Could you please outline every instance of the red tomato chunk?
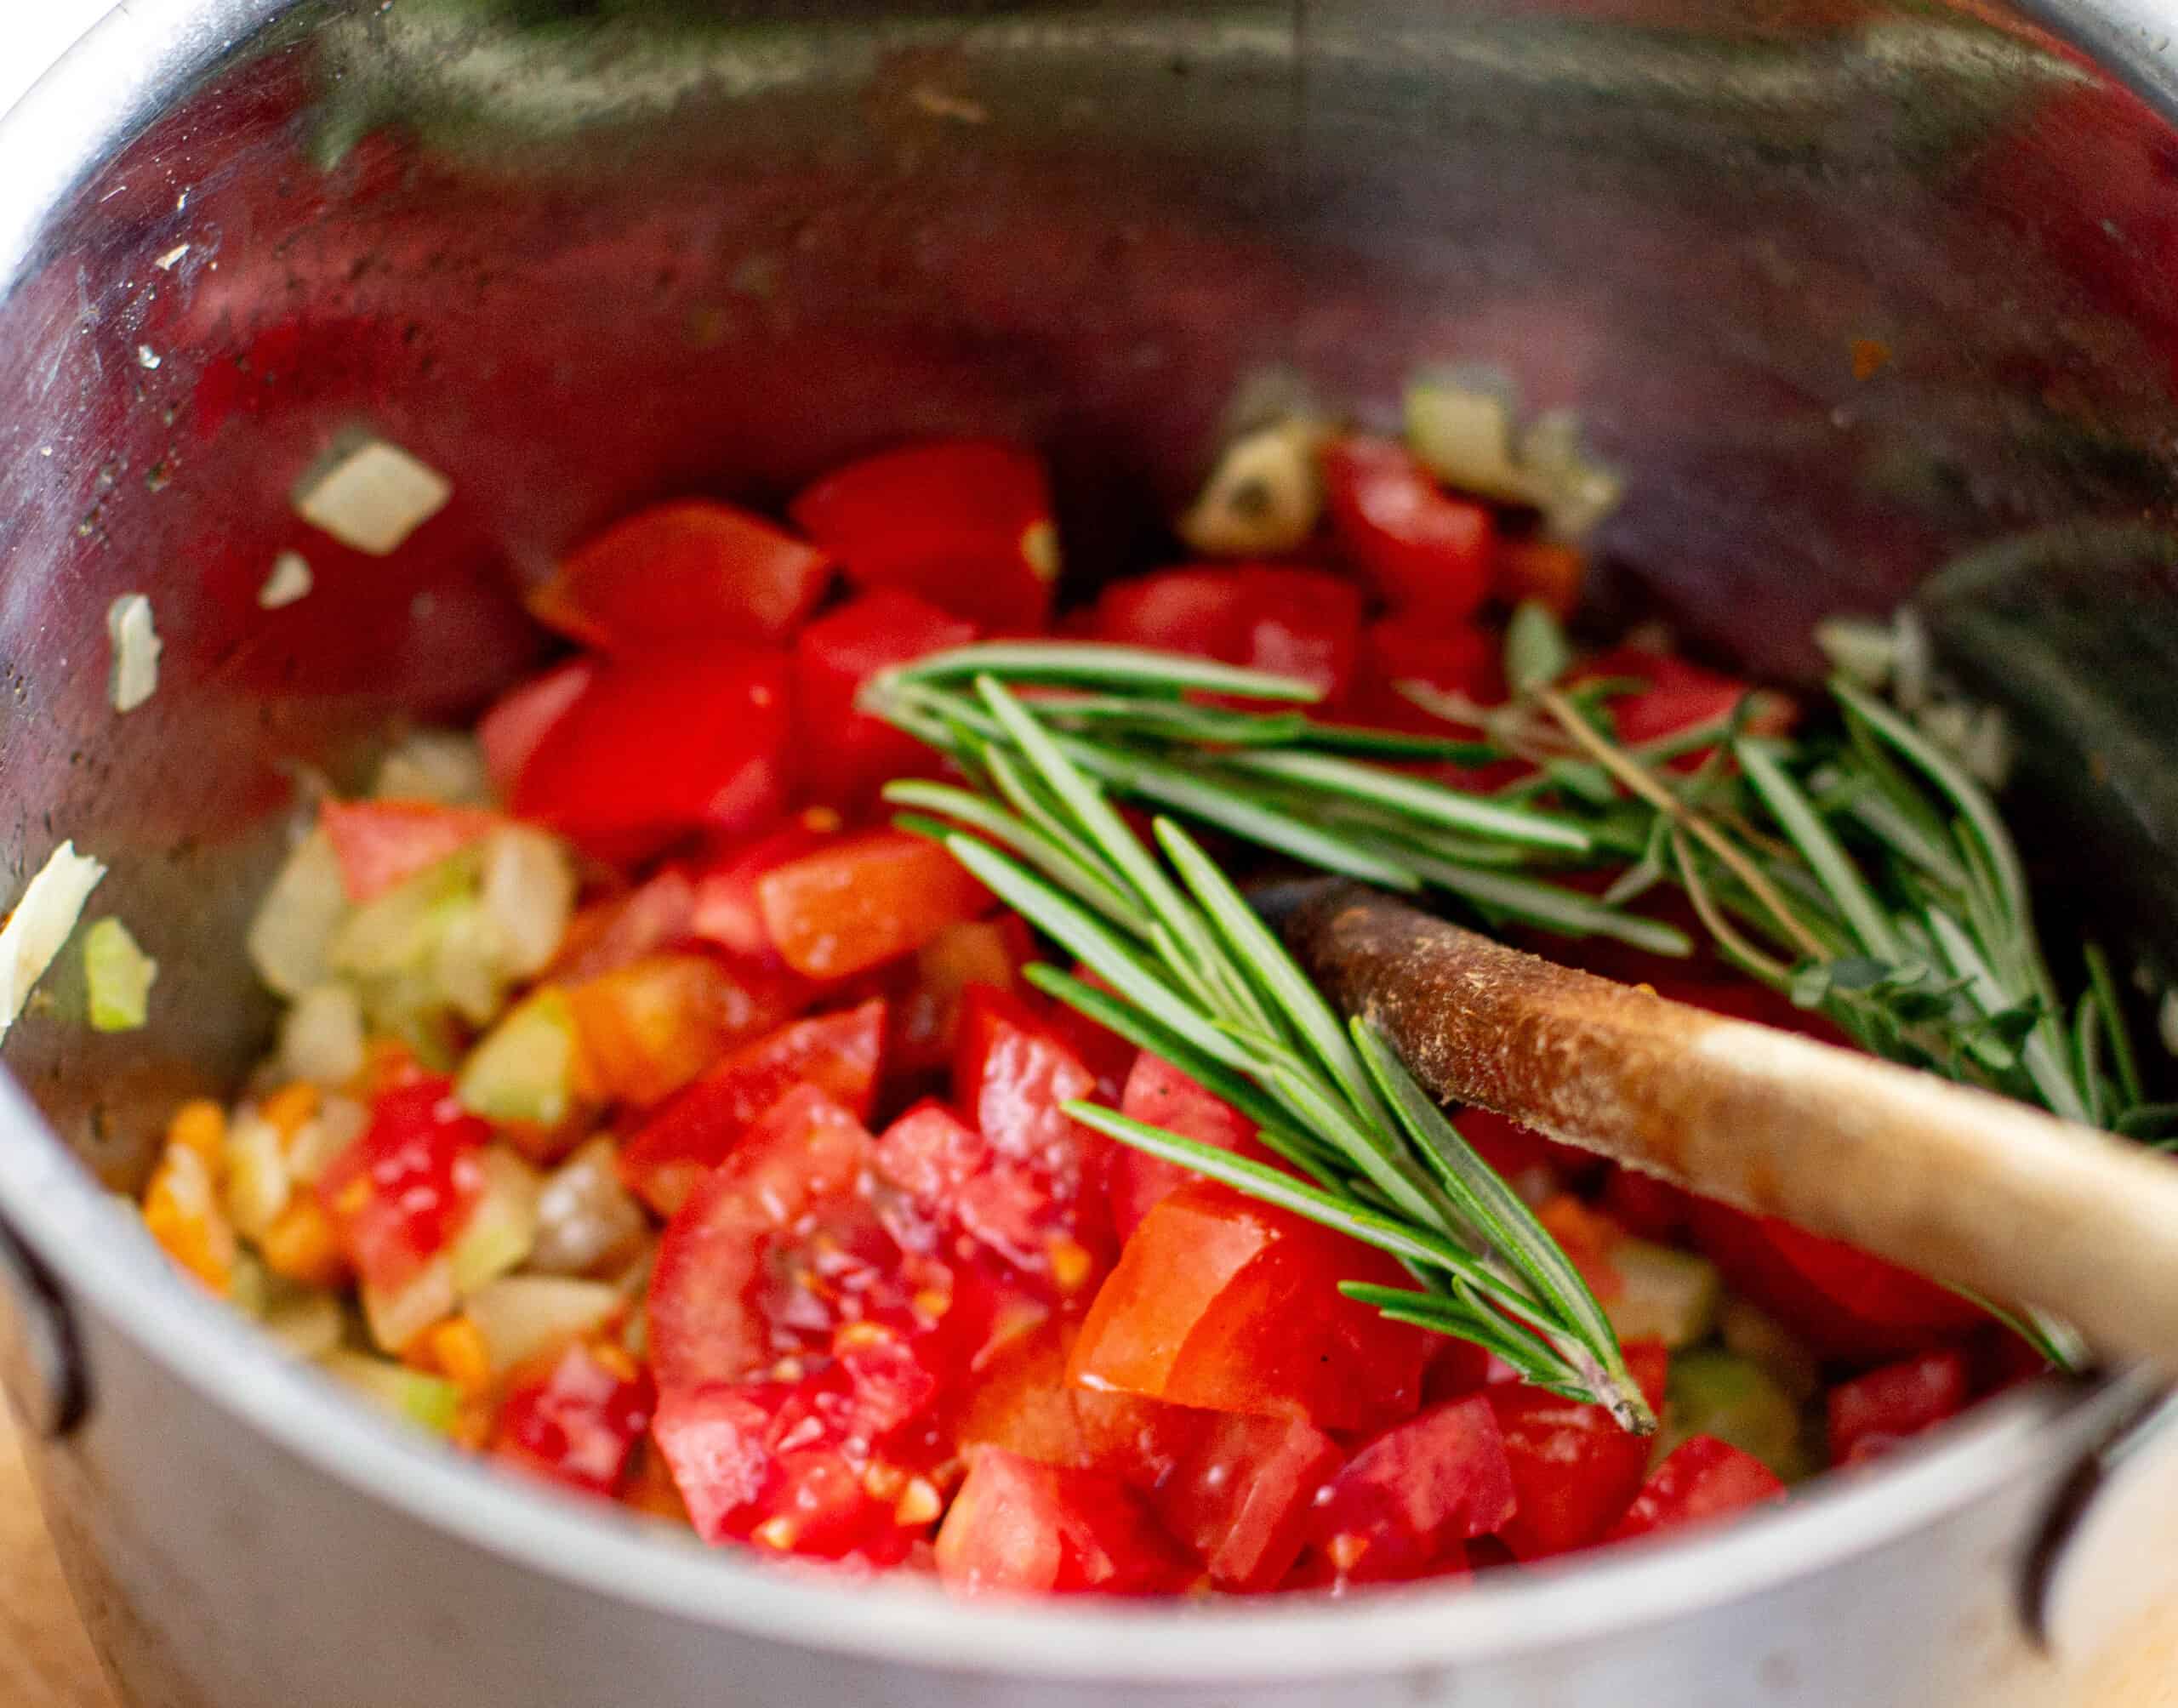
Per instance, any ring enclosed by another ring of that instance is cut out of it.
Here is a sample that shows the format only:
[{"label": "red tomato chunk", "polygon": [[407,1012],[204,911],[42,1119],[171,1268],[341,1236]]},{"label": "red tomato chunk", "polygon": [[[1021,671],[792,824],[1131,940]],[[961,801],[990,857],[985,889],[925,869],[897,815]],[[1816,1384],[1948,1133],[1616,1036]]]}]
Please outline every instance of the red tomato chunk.
[{"label": "red tomato chunk", "polygon": [[990,896],[938,843],[906,833],[885,829],[847,840],[770,868],[755,884],[758,909],[767,933],[790,968],[812,978],[839,979],[865,971],[924,946],[951,924],[978,916],[990,905]]},{"label": "red tomato chunk", "polygon": [[580,1491],[611,1496],[619,1487],[636,1443],[649,1425],[653,1402],[650,1379],[616,1347],[596,1348],[578,1343],[568,1346],[538,1369],[516,1375],[505,1392],[490,1449],[493,1456]]},{"label": "red tomato chunk", "polygon": [[1315,686],[1332,703],[1343,698],[1352,681],[1359,648],[1362,610],[1359,591],[1337,577],[1318,571],[1270,566],[1170,569],[1107,588],[1095,607],[1094,627],[1099,639],[1205,657],[1225,663],[1297,678]]},{"label": "red tomato chunk", "polygon": [[330,1163],[316,1183],[316,1195],[345,1254],[367,1286],[390,1291],[406,1284],[431,1259],[448,1250],[464,1227],[483,1191],[484,1177],[478,1159],[491,1136],[489,1127],[462,1108],[447,1079],[431,1077],[395,1087],[377,1097],[366,1131]]},{"label": "red tomato chunk", "polygon": [[846,810],[864,806],[887,780],[934,768],[931,752],[915,738],[857,708],[857,696],[870,677],[887,668],[974,640],[978,627],[909,592],[884,589],[860,597],[811,623],[798,637],[794,650],[797,775],[806,795]]},{"label": "red tomato chunk", "polygon": [[1863,1462],[1958,1414],[1965,1406],[1969,1388],[1969,1367],[1963,1353],[1947,1350],[1927,1352],[1844,1382],[1832,1390],[1827,1399],[1828,1439],[1833,1462],[1842,1465]]},{"label": "red tomato chunk", "polygon": [[1605,1540],[1620,1540],[1724,1517],[1782,1494],[1785,1486],[1768,1467],[1743,1451],[1703,1434],[1683,1442],[1651,1474],[1624,1517],[1611,1529]]},{"label": "red tomato chunk", "polygon": [[936,1563],[945,1583],[966,1593],[1098,1591],[1125,1594],[1175,1589],[1184,1584],[1188,1569],[1132,1491],[1115,1477],[1035,1463],[994,1448],[979,1449],[938,1537]]},{"label": "red tomato chunk", "polygon": [[505,821],[499,815],[486,811],[451,807],[425,801],[391,800],[348,802],[328,800],[321,810],[320,822],[339,863],[344,889],[351,902],[367,902],[487,836]]},{"label": "red tomato chunk", "polygon": [[1445,1555],[1448,1546],[1498,1531],[1514,1517],[1517,1506],[1511,1463],[1490,1398],[1475,1396],[1440,1404],[1377,1436],[1357,1452],[1318,1496],[1309,1523],[1311,1539],[1342,1580],[1356,1582],[1398,1579],[1420,1574]]},{"label": "red tomato chunk", "polygon": [[1445,493],[1408,451],[1391,441],[1359,436],[1332,441],[1321,456],[1329,510],[1341,544],[1390,603],[1418,616],[1446,622],[1464,619],[1480,606],[1491,590],[1493,527],[1491,512],[1483,505]]}]

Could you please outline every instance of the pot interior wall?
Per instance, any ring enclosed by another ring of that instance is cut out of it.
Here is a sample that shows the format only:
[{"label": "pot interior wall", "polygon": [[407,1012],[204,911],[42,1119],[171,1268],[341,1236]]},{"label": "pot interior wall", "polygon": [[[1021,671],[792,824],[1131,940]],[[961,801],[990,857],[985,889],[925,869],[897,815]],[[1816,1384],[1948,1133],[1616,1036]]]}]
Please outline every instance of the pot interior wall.
[{"label": "pot interior wall", "polygon": [[[1389,3],[892,7],[506,0],[307,6],[210,64],[188,96],[83,179],[24,262],[0,315],[0,859],[9,894],[64,835],[114,866],[94,908],[123,914],[163,965],[148,1033],[92,1037],[72,967],[9,1041],[8,1061],[67,1135],[120,1179],[177,1090],[231,1073],[265,1023],[237,947],[304,770],[350,781],[388,715],[459,717],[542,652],[514,596],[585,528],[644,498],[703,491],[767,504],[839,457],[909,435],[1020,435],[1054,457],[1075,578],[1168,549],[1158,517],[1197,475],[1236,384],[1272,370],[1388,417],[1402,374],[1425,360],[1494,362],[1538,406],[1573,403],[1632,494],[1601,537],[1605,611],[1652,602],[1696,645],[1788,676],[1813,668],[1808,625],[1831,609],[1884,610],[1959,551],[2045,530],[1938,610],[1969,652],[2054,646],[2044,722],[2076,727],[2074,657],[2094,653],[2132,729],[2178,669],[2169,403],[2178,323],[2170,136],[2159,118],[2048,39],[1980,4],[1968,10],[1568,0],[1497,8]],[[294,518],[289,492],[327,451],[357,432],[382,434],[452,475],[454,501],[391,558],[357,556]],[[2135,857],[2178,840],[2169,771],[2135,758],[2061,809],[2112,824]],[[122,591],[149,593],[167,649],[157,696],[124,718],[108,706],[104,612]],[[266,612],[256,594],[282,549],[311,562],[311,596]],[[2120,904],[2178,919],[2161,869],[2133,857]],[[2049,776],[2085,789],[2076,750]]]}]

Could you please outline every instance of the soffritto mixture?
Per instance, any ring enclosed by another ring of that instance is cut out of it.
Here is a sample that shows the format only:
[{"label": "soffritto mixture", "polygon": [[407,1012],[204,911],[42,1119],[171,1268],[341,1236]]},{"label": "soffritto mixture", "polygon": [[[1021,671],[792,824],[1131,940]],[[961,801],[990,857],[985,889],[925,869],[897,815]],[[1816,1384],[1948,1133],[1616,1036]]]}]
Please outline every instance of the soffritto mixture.
[{"label": "soffritto mixture", "polygon": [[910,445],[839,469],[771,520],[704,500],[664,504],[618,522],[568,556],[532,608],[582,650],[493,706],[473,732],[404,740],[364,799],[325,799],[262,905],[248,949],[288,1008],[277,1048],[235,1105],[179,1110],[142,1212],[178,1265],[388,1409],[510,1466],[775,1556],[928,1571],[962,1590],[1246,1592],[1347,1587],[1506,1568],[1753,1506],[1825,1466],[1856,1465],[2071,1350],[2061,1324],[1991,1310],[1844,1247],[1685,1195],[1470,1109],[1449,1126],[1373,1033],[1332,1017],[1246,903],[1245,885],[1303,868],[1356,874],[1682,999],[1836,1038],[2119,1127],[2144,1103],[2106,967],[2090,953],[2077,1007],[2057,1003],[2004,834],[1969,770],[1992,739],[1962,715],[1947,743],[1867,687],[1911,664],[1873,629],[1832,637],[1864,684],[1803,708],[1639,643],[1583,655],[1565,639],[1582,572],[1573,535],[1611,490],[1548,418],[1516,442],[1491,399],[1420,381],[1402,442],[1288,417],[1240,435],[1178,528],[1194,561],[1115,581],[1085,607],[1053,612],[1058,545],[1039,459],[995,442]]}]

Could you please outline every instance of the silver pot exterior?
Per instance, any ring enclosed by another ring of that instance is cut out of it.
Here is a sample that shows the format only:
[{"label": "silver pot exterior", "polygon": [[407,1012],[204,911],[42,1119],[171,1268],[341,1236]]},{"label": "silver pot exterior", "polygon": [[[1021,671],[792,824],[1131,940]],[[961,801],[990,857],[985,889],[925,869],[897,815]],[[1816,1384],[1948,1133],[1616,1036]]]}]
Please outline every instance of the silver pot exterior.
[{"label": "silver pot exterior", "polygon": [[[535,656],[512,591],[596,521],[651,496],[694,487],[768,501],[842,455],[909,433],[1010,432],[1052,451],[1080,578],[1134,555],[1200,464],[1237,384],[1309,384],[1381,414],[1417,360],[1480,356],[1507,366],[1537,404],[1575,403],[1634,494],[1609,531],[1605,601],[1654,601],[1696,640],[1799,672],[1816,615],[1888,606],[1962,549],[2010,541],[2004,578],[1951,601],[1970,652],[2079,643],[2079,564],[2130,642],[2088,713],[2051,688],[2028,720],[2153,714],[2178,638],[2166,452],[2178,296],[2163,255],[2164,124],[2044,39],[1961,14],[1558,4],[975,7],[619,5],[147,0],[117,15],[0,132],[0,845],[15,879],[64,835],[113,863],[98,907],[123,915],[164,965],[150,1032],[107,1040],[64,1022],[83,997],[67,967],[8,1045],[22,1096],[0,1096],[0,1369],[20,1415],[52,1433],[34,1468],[86,1616],[132,1703],[208,1708],[733,1703],[2035,1704],[2062,1700],[2061,1651],[2177,1552],[2107,1514],[2169,1512],[2178,1470],[2168,1430],[2093,1483],[2097,1451],[2151,1397],[2136,1381],[2019,1393],[1896,1464],[1719,1536],[1465,1589],[1326,1606],[962,1609],[914,1585],[821,1583],[766,1573],[507,1484],[383,1431],[180,1288],[50,1136],[125,1184],[175,1097],[233,1072],[265,1022],[237,950],[249,902],[276,857],[295,766],[352,777],[389,715],[460,716]],[[287,493],[318,456],[360,430],[393,438],[453,475],[457,502],[395,559],[364,561],[294,537]],[[2084,822],[2113,837],[2106,900],[2168,944],[2171,906],[2174,769],[2146,765]],[[158,695],[122,720],[105,704],[105,606],[124,590],[149,593],[167,648]],[[2158,94],[2167,75],[2101,10],[2067,22]],[[304,544],[318,589],[271,615],[254,597],[278,549]]]}]

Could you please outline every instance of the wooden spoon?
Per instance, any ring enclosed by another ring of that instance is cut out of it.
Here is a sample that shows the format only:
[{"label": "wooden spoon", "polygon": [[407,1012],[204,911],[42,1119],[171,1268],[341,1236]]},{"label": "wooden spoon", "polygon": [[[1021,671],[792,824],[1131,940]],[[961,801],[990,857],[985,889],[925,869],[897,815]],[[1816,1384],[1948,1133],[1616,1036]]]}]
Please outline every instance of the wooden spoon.
[{"label": "wooden spoon", "polygon": [[1440,1096],[1491,1109],[1550,1136],[1742,1209],[1844,1240],[1920,1273],[2006,1301],[2031,1302],[2072,1324],[2101,1352],[2140,1358],[2178,1375],[2178,1165],[2135,1144],[1981,1090],[1789,1033],[1730,1019],[1514,950],[1356,885],[1323,883],[1283,911],[1286,939],[1334,1002],[1380,1026],[1418,1078]]}]

